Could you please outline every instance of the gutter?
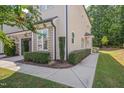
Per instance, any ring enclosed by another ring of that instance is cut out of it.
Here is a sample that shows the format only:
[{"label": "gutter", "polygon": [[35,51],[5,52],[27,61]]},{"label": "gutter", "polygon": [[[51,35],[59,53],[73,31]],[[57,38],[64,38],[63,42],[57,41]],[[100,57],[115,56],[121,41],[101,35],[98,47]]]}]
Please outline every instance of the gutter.
[{"label": "gutter", "polygon": [[66,60],[68,60],[68,5],[66,5]]},{"label": "gutter", "polygon": [[54,28],[54,52],[55,50],[54,60],[56,60],[56,27],[54,23],[53,24],[53,20],[52,19],[51,23]]}]

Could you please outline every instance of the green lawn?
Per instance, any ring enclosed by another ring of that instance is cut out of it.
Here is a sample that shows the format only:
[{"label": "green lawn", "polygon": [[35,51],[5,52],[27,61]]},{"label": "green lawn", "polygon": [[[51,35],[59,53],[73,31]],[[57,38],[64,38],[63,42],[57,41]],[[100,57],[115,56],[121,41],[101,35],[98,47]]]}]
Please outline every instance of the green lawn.
[{"label": "green lawn", "polygon": [[61,84],[58,84],[58,83],[47,80],[40,78],[25,74],[17,72],[12,71],[7,69],[1,68],[0,69],[0,87],[5,88],[64,88],[65,86],[65,88],[69,87]]},{"label": "green lawn", "polygon": [[97,87],[100,88],[98,87],[105,88],[103,87],[107,88],[112,87],[116,87],[121,88],[119,87],[124,87],[124,67],[121,63],[120,65],[120,62],[116,61],[115,58],[113,58],[110,54],[105,52],[101,52],[99,56],[98,62],[96,70],[95,78],[94,80],[93,87]]}]

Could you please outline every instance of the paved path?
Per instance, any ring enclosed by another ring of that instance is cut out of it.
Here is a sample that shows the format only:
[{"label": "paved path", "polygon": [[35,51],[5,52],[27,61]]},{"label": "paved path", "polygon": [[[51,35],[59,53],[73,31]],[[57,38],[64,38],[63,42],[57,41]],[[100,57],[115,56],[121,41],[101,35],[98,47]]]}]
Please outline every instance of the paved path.
[{"label": "paved path", "polygon": [[95,72],[96,65],[97,63],[97,59],[99,54],[91,54],[80,63],[77,65],[73,67],[65,69],[56,69],[44,67],[42,67],[30,65],[19,63],[15,63],[11,61],[13,60],[7,61],[2,61],[5,59],[0,60],[0,67],[8,68],[9,69],[24,73],[36,76],[50,80],[60,83],[70,86],[80,88],[92,87],[93,80]]},{"label": "paved path", "polygon": [[3,58],[1,57],[5,55],[1,55],[0,58],[1,56],[0,60],[9,61],[10,61],[14,62],[19,61],[24,59],[23,56],[19,56],[9,57]]},{"label": "paved path", "polygon": [[6,55],[2,54],[0,54],[0,59],[6,57]]}]

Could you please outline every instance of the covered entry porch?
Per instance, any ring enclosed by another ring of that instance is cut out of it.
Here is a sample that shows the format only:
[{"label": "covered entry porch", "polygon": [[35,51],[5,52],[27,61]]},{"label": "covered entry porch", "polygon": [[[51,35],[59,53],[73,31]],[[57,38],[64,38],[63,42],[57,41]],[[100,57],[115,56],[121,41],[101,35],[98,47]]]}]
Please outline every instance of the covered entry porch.
[{"label": "covered entry porch", "polygon": [[22,54],[23,56],[24,52],[31,52],[32,50],[32,41],[33,43],[32,38],[32,32],[30,31],[17,31],[19,32],[15,32],[7,34],[14,42],[16,46],[16,54],[21,56]]}]

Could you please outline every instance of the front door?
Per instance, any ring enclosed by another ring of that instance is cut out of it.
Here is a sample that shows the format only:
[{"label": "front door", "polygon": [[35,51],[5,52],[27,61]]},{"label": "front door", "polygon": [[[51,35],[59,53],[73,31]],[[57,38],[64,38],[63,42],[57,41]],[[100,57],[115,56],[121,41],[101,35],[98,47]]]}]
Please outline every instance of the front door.
[{"label": "front door", "polygon": [[31,50],[31,38],[25,38],[27,39],[22,39],[21,42],[21,53],[23,56],[24,52],[30,52]]}]

